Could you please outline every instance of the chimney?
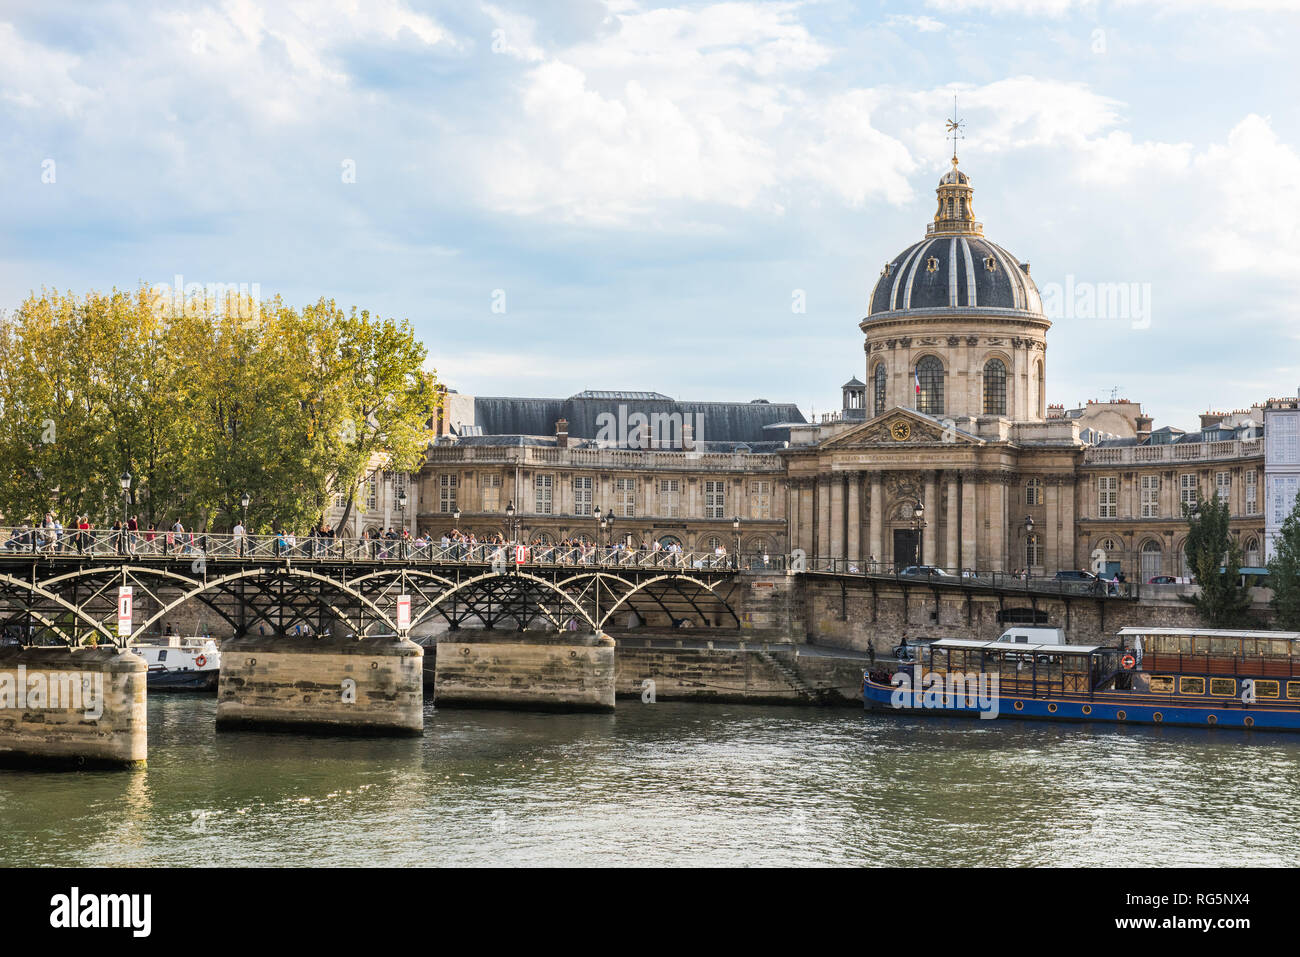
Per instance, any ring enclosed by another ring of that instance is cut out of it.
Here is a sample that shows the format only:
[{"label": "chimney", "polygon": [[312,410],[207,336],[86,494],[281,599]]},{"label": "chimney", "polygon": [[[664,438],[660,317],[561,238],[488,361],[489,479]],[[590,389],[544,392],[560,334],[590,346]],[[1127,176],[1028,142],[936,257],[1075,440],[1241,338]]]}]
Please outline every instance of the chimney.
[{"label": "chimney", "polygon": [[1200,429],[1210,428],[1219,425],[1225,417],[1225,413],[1217,412],[1208,412],[1200,415]]},{"label": "chimney", "polygon": [[1153,419],[1151,416],[1139,415],[1135,417],[1136,437],[1139,443],[1144,443],[1149,440],[1152,429]]},{"label": "chimney", "polygon": [[567,448],[568,444],[568,422],[566,418],[561,418],[556,421],[555,430],[556,446],[559,448]]}]

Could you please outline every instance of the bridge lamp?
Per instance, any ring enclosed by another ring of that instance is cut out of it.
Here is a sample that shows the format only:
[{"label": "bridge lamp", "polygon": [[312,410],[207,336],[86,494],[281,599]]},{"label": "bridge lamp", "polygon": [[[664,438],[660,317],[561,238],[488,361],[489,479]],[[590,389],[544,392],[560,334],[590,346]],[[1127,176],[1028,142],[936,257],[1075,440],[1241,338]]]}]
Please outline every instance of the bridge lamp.
[{"label": "bridge lamp", "polygon": [[1027,515],[1025,518],[1024,523],[1026,534],[1032,533],[1034,528],[1034,523],[1031,515]]},{"label": "bridge lamp", "polygon": [[459,508],[455,507],[452,514],[454,523],[458,524],[460,519],[461,513]]},{"label": "bridge lamp", "polygon": [[406,491],[403,489],[399,494],[397,502],[399,510],[403,512],[405,511],[407,507],[408,499]]},{"label": "bridge lamp", "polygon": [[121,486],[124,492],[128,494],[132,483],[132,477],[129,471],[123,473],[120,480]]},{"label": "bridge lamp", "polygon": [[[507,506],[505,512],[506,515],[509,520],[513,520],[515,509],[511,500]],[[459,516],[459,512],[457,509],[457,517]]]}]

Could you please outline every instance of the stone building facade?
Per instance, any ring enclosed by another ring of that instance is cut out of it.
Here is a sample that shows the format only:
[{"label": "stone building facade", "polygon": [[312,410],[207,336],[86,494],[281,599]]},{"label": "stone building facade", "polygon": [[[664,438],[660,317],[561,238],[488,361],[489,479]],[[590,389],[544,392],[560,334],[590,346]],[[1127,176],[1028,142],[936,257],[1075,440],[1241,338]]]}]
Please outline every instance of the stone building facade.
[{"label": "stone building facade", "polygon": [[[1122,570],[1130,580],[1186,576],[1183,505],[1217,493],[1227,498],[1248,565],[1262,563],[1265,539],[1265,408],[1204,415],[1199,432],[1156,429],[1137,403],[1117,398],[1072,409],[1047,404],[1047,349],[1050,326],[1028,264],[987,238],[974,213],[972,183],[955,158],[937,187],[937,210],[923,237],[883,265],[862,321],[865,379],[845,382],[841,411],[807,422],[796,407],[765,403],[678,403],[655,393],[581,393],[566,400],[449,397],[424,469],[414,479],[417,530],[437,535],[448,528],[550,541],[571,537],[680,544],[688,550],[736,549],[748,556],[803,550],[810,558],[839,560],[848,568],[896,568],[914,564],[1050,575],[1061,569]],[[600,427],[618,408],[621,416],[680,416],[682,427],[666,441],[653,429],[612,436]],[[594,519],[596,507],[615,520],[603,533]],[[521,527],[512,529],[504,513],[510,503]]]}]

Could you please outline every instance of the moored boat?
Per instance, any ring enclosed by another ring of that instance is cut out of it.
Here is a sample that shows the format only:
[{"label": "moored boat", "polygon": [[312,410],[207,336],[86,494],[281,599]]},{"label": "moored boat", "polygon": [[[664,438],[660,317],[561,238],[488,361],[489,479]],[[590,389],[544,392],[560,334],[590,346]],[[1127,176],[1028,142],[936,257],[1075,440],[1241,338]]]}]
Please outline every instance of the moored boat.
[{"label": "moored boat", "polygon": [[146,676],[149,691],[177,690],[184,691],[216,692],[218,686],[220,663],[220,653],[214,640],[206,636],[191,636],[166,635],[139,639],[132,646],[132,650],[146,661],[148,668]]},{"label": "moored boat", "polygon": [[901,672],[866,672],[862,692],[867,709],[932,715],[1247,728],[1300,731],[1300,633],[1162,628],[1124,628],[1118,634],[1119,646],[1054,645],[943,639],[924,646],[920,660]]}]

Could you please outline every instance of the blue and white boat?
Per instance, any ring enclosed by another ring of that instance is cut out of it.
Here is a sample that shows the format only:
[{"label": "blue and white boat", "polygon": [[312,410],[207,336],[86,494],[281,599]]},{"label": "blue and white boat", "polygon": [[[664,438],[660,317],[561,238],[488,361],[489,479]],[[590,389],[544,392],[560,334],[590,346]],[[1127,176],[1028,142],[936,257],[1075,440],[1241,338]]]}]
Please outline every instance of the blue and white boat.
[{"label": "blue and white boat", "polygon": [[863,693],[865,708],[909,714],[998,718],[1300,731],[1300,632],[1125,628],[1118,633],[1118,647],[1050,644],[1023,644],[946,639],[926,644],[918,661],[895,673],[875,671],[865,673]]},{"label": "blue and white boat", "polygon": [[178,690],[183,691],[217,692],[220,664],[220,653],[215,640],[206,636],[185,637],[174,635],[165,635],[140,639],[133,643],[132,650],[146,661],[148,668],[146,678],[148,691]]}]

